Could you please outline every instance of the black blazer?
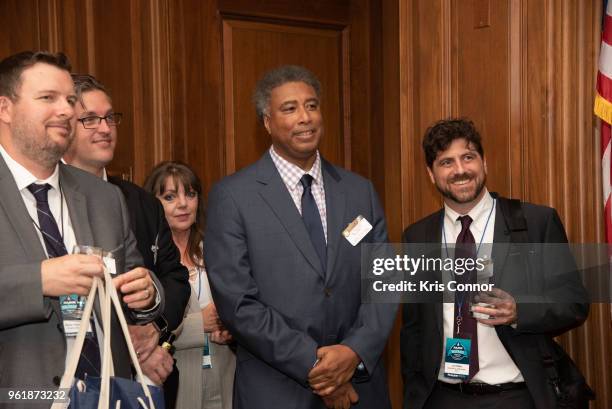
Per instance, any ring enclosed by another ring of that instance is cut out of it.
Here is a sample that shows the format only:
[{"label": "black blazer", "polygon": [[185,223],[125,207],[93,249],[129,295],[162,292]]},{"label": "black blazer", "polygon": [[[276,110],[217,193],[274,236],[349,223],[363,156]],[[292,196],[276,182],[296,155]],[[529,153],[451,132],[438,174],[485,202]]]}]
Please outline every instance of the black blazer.
[{"label": "black blazer", "polygon": [[178,327],[183,319],[185,310],[191,293],[187,270],[180,262],[180,254],[173,241],[171,232],[161,204],[156,197],[133,183],[112,176],[108,178],[109,182],[119,187],[126,199],[131,225],[137,241],[137,248],[143,257],[145,267],[154,272],[164,288],[166,300],[163,315],[168,324],[168,331],[172,331]]},{"label": "black blazer", "polygon": [[[552,337],[580,325],[587,317],[589,308],[588,295],[576,271],[558,277],[555,272],[568,270],[567,266],[575,264],[568,247],[568,251],[543,265],[542,270],[535,272],[538,297],[530,299],[538,303],[523,303],[517,300],[517,329],[507,325],[496,326],[496,331],[502,343],[522,373],[528,388],[538,409],[555,407],[555,396],[542,363],[539,342],[553,342]],[[433,389],[437,380],[441,362],[443,343],[442,303],[404,304],[400,343],[404,384],[404,408],[422,408]],[[521,292],[521,286],[526,282],[524,257],[515,249],[511,251],[510,223],[504,216],[498,202],[495,220],[493,257],[494,263],[494,285],[512,294]],[[560,218],[554,209],[523,202],[522,206],[528,229],[529,243],[567,243],[567,237]],[[403,241],[407,243],[440,243],[444,210],[443,209],[409,226],[404,232]],[[555,288],[554,298],[557,303],[543,303],[544,297],[550,296],[547,289]],[[572,300],[563,303],[557,300]]]}]

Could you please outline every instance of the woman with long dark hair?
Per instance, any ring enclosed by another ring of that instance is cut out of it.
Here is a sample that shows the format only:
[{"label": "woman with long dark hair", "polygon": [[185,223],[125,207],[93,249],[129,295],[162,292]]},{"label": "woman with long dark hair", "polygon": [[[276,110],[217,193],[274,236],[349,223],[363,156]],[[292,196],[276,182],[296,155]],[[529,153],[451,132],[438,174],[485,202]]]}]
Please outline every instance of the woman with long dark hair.
[{"label": "woman with long dark hair", "polygon": [[219,319],[210,291],[202,254],[203,232],[205,220],[205,209],[201,182],[190,167],[180,162],[162,162],[154,168],[145,183],[145,189],[154,194],[162,203],[175,243],[181,254],[181,263],[188,268],[192,294],[186,317],[177,331],[178,336],[175,342],[177,366],[179,370],[179,385],[177,401],[177,409],[230,409],[232,405],[232,394],[235,365],[235,356],[227,345],[231,340],[231,336]]}]

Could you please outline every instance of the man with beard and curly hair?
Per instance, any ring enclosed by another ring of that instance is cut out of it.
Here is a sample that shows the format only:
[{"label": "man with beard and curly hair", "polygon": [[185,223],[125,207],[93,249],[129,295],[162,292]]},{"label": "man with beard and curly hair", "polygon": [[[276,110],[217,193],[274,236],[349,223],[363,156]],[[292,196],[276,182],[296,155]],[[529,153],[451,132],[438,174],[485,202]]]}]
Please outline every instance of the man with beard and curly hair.
[{"label": "man with beard and curly hair", "polygon": [[[487,302],[470,306],[468,294],[457,291],[446,302],[404,303],[401,337],[402,369],[405,387],[404,408],[544,408],[555,407],[557,398],[542,359],[545,347],[557,350],[552,337],[579,325],[586,319],[589,310],[588,297],[575,268],[575,264],[567,245],[557,245],[555,255],[533,269],[519,250],[505,252],[511,243],[567,243],[566,233],[557,212],[551,208],[504,198],[486,189],[487,165],[480,135],[470,120],[450,119],[437,122],[427,130],[422,143],[430,179],[444,198],[444,208],[405,229],[403,240],[406,244],[429,243],[441,257],[454,251],[455,261],[460,253],[476,260],[490,250],[492,278],[487,277],[488,284],[494,284],[493,291],[483,295]],[[464,273],[456,270],[447,275],[458,283]],[[478,276],[476,271],[466,274],[465,283],[475,282]],[[530,296],[529,303],[522,302],[526,289]]]}]

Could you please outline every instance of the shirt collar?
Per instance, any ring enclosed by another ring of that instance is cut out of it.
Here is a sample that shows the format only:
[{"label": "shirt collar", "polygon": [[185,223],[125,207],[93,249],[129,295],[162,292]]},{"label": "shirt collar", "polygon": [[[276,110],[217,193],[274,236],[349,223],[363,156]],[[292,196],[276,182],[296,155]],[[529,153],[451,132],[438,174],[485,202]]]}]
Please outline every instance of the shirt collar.
[{"label": "shirt collar", "polygon": [[20,191],[33,183],[43,184],[47,183],[57,190],[59,190],[59,165],[56,164],[54,171],[47,179],[41,180],[37,178],[28,170],[22,165],[13,159],[4,148],[1,144],[0,146],[0,152],[10,171],[11,172],[19,190]]},{"label": "shirt collar", "polygon": [[[480,201],[467,213],[472,219],[474,223],[479,223],[491,211],[493,204],[494,200],[491,196],[485,186],[484,190],[484,194]],[[445,202],[444,206],[445,210],[445,217],[447,221],[454,224],[459,223],[458,218],[463,215],[450,208]]]},{"label": "shirt collar", "polygon": [[[108,182],[108,176],[107,172],[105,168],[104,167],[102,171],[102,175],[101,177],[104,181]],[[60,160],[63,164],[70,165],[64,160],[66,159],[62,158]]]},{"label": "shirt collar", "polygon": [[313,182],[319,185],[323,185],[321,164],[322,162],[320,156],[319,151],[316,152],[316,158],[310,170],[305,171],[298,166],[281,157],[278,153],[276,153],[273,146],[271,146],[269,151],[273,161],[281,176],[285,184],[293,190],[300,182],[301,177],[305,174],[310,174],[313,178]]}]

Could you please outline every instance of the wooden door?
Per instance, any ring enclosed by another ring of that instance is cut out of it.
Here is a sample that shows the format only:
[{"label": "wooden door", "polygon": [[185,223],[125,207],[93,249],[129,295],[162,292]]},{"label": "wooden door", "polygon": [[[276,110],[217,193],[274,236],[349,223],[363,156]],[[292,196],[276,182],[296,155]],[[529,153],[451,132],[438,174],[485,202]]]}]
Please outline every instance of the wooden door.
[{"label": "wooden door", "polygon": [[171,102],[175,117],[183,117],[172,124],[172,156],[196,166],[208,185],[221,177],[256,161],[270,145],[269,138],[262,125],[257,121],[251,97],[256,82],[268,69],[285,64],[302,65],[314,72],[323,84],[322,107],[325,124],[325,136],[320,150],[327,159],[339,165],[355,169],[369,177],[369,154],[361,150],[369,145],[369,107],[370,85],[368,27],[368,0],[332,1],[318,0],[301,4],[291,1],[275,1],[257,2],[238,0],[182,0],[173,3],[170,13],[171,52],[173,63],[171,74]]},{"label": "wooden door", "polygon": [[[322,103],[326,131],[320,151],[330,161],[373,179],[381,190],[384,171],[382,157],[383,114],[381,55],[382,3],[375,0],[315,0],[302,3],[290,0],[2,0],[0,6],[0,58],[25,49],[64,51],[73,63],[74,71],[94,74],[111,92],[115,109],[125,114],[118,132],[118,147],[109,171],[141,184],[153,165],[162,160],[179,159],[194,167],[208,190],[212,183],[258,159],[269,146],[268,136],[256,119],[251,97],[256,80],[267,70],[280,64],[300,64],[313,71],[323,83]],[[389,360],[394,369],[389,381],[396,386],[392,397],[396,408],[402,402],[396,358]],[[395,225],[391,228],[397,232],[402,226]]]},{"label": "wooden door", "polygon": [[[169,9],[170,63],[171,147],[168,156],[185,161],[196,168],[207,187],[220,178],[256,161],[270,146],[269,137],[257,119],[251,98],[255,83],[268,70],[281,64],[296,64],[305,66],[316,74],[323,85],[322,106],[325,128],[321,151],[326,159],[374,180],[383,200],[386,173],[396,168],[385,168],[382,138],[393,137],[385,134],[387,115],[382,111],[397,109],[396,100],[385,101],[382,88],[393,80],[383,81],[383,74],[397,74],[397,66],[383,72],[382,63],[383,34],[392,48],[396,31],[383,24],[383,17],[392,19],[397,7],[389,7],[390,1],[352,0],[317,0],[306,2],[286,0],[263,1],[237,0],[178,0]],[[397,327],[390,339],[385,356],[389,367],[389,382],[394,408],[401,408],[402,384],[399,372],[399,344]],[[398,224],[392,227],[394,239],[398,240],[402,226]]]}]

